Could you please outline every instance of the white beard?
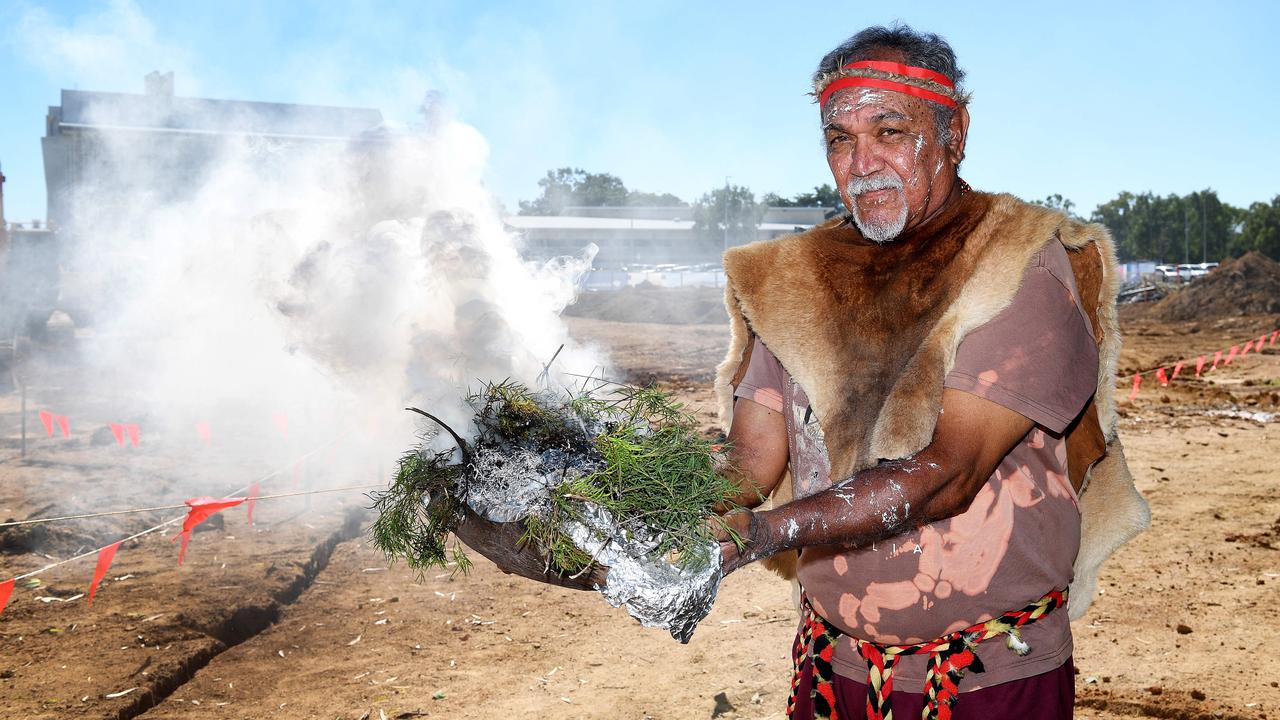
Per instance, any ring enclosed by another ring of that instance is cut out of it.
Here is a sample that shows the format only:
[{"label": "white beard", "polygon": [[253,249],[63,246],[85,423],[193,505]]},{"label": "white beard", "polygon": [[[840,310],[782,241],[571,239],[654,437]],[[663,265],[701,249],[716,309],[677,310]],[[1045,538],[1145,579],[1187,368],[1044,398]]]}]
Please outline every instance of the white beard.
[{"label": "white beard", "polygon": [[[901,210],[896,218],[886,222],[872,222],[864,220],[859,213],[855,197],[850,210],[854,223],[866,239],[882,244],[893,240],[901,233],[905,226],[908,215],[908,210],[904,196],[902,199]],[[898,189],[899,194],[902,195],[902,190]]]}]

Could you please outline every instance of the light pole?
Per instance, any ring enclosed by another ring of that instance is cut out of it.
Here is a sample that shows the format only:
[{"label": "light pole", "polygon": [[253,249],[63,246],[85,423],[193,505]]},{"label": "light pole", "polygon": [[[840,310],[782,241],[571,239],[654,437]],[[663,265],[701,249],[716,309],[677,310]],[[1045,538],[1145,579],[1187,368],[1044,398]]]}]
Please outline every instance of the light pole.
[{"label": "light pole", "polygon": [[1206,221],[1204,209],[1204,201],[1202,192],[1198,192],[1197,195],[1200,205],[1202,224],[1202,264],[1207,262],[1207,244]]},{"label": "light pole", "polygon": [[1184,264],[1189,264],[1189,239],[1188,222],[1185,203],[1182,203],[1182,213],[1184,217],[1184,258],[1183,260]]},{"label": "light pole", "polygon": [[729,244],[729,214],[730,192],[730,186],[729,181],[731,176],[725,176],[724,211],[724,225],[723,250],[727,251]]}]

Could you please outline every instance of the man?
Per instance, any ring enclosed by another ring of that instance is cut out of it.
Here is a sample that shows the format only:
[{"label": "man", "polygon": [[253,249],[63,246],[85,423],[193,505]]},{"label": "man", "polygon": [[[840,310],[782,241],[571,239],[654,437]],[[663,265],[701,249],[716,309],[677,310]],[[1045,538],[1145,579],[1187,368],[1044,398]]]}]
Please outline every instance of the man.
[{"label": "man", "polygon": [[1100,561],[1148,524],[1147,506],[1133,488],[1116,435],[1112,390],[1119,339],[1114,318],[1114,256],[1106,231],[1012,198],[972,191],[958,176],[970,119],[953,50],[937,35],[877,27],[862,31],[824,57],[814,78],[828,162],[849,214],[799,235],[737,248],[725,253],[726,296],[734,337],[717,381],[732,463],[747,488],[740,499],[749,507],[773,492],[774,509],[737,511],[725,518],[746,542],[721,544],[725,572],[768,557],[785,570],[785,551],[800,550],[795,570],[804,596],[789,717],[898,717],[1069,718],[1074,699],[1067,597],[1076,616],[1089,604]]}]

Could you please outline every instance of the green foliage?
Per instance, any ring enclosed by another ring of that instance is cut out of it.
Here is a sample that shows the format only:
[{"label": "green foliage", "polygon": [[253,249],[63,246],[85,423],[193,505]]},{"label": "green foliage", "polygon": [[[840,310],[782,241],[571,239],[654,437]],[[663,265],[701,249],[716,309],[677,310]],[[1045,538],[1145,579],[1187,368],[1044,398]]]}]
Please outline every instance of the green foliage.
[{"label": "green foliage", "polygon": [[1246,238],[1241,229],[1252,221],[1257,226],[1265,226],[1265,205],[1256,202],[1249,210],[1242,210],[1222,202],[1212,189],[1184,195],[1157,196],[1151,193],[1134,194],[1124,191],[1114,199],[1097,207],[1089,219],[1107,226],[1116,241],[1118,255],[1123,260],[1152,260],[1168,263],[1218,261],[1255,249],[1277,256],[1263,248],[1280,246],[1280,237],[1263,231]]},{"label": "green foliage", "polygon": [[[570,538],[561,531],[557,521],[564,521],[564,516],[553,519],[546,519],[533,515],[524,520],[525,531],[520,540],[520,546],[535,548],[542,552],[549,567],[564,575],[572,574],[583,571],[592,564],[593,558],[574,544]],[[564,510],[557,503],[556,510],[563,515]]]},{"label": "green foliage", "polygon": [[541,190],[540,196],[532,201],[520,201],[520,215],[560,215],[568,207],[684,205],[683,201],[669,193],[648,193],[628,189],[620,178],[608,173],[589,173],[579,168],[567,167],[549,171],[538,183]]},{"label": "green foliage", "polygon": [[465,571],[470,567],[470,562],[460,548],[448,549],[448,533],[460,522],[462,508],[457,492],[457,481],[461,467],[448,465],[452,452],[431,453],[419,448],[405,453],[400,459],[392,485],[385,491],[374,491],[370,496],[378,516],[370,530],[373,544],[391,560],[404,559],[409,567],[421,573],[432,567],[446,567],[452,559],[456,570]]},{"label": "green foliage", "polygon": [[652,388],[623,388],[611,406],[606,431],[595,438],[595,446],[605,458],[604,469],[561,486],[556,492],[556,507],[571,516],[577,502],[588,501],[607,508],[615,517],[658,537],[654,556],[676,555],[682,565],[699,566],[707,562],[706,550],[713,535],[707,523],[717,505],[725,503],[740,491],[736,483],[715,470],[711,442],[700,435],[695,418],[665,392]]},{"label": "green foliage", "polygon": [[[1120,260],[1150,260],[1173,263],[1182,262],[1219,261],[1254,250],[1280,260],[1280,195],[1267,202],[1254,202],[1247,208],[1237,208],[1221,201],[1214,190],[1208,189],[1184,195],[1122,192],[1115,198],[1096,207],[1087,220],[1106,224],[1115,239]],[[693,206],[696,237],[708,250],[755,241],[756,230],[768,206],[843,208],[837,189],[825,183],[789,198],[771,192],[757,200],[748,188],[738,186],[718,188],[703,195]],[[542,193],[534,201],[520,201],[520,214],[555,215],[572,206],[664,206],[685,204],[670,193],[649,193],[628,189],[618,176],[565,167],[550,171],[538,182]],[[1077,205],[1060,194],[1052,194],[1034,203],[1061,211],[1076,219],[1084,219]]]},{"label": "green foliage", "polygon": [[792,198],[785,198],[773,193],[769,193],[762,197],[761,203],[768,207],[821,207],[838,209],[843,207],[843,202],[837,191],[832,185],[826,183],[814,187],[812,192],[799,193]]},{"label": "green foliage", "polygon": [[1274,259],[1280,260],[1280,194],[1267,203],[1259,202],[1252,203],[1244,213],[1238,240],[1237,250],[1240,255],[1252,249],[1265,254]]},{"label": "green foliage", "polygon": [[1055,193],[1046,197],[1044,200],[1033,200],[1032,203],[1040,206],[1059,211],[1065,214],[1069,217],[1078,221],[1084,220],[1074,212],[1075,203],[1069,199],[1065,198],[1060,194]]},{"label": "green foliage", "polygon": [[[469,397],[478,433],[468,459],[479,449],[562,451],[590,472],[568,479],[553,490],[547,511],[525,518],[521,545],[539,550],[552,570],[566,574],[581,572],[591,566],[592,558],[568,538],[566,525],[583,517],[584,502],[607,509],[627,531],[655,539],[654,556],[675,558],[681,565],[704,564],[713,534],[707,522],[740,491],[735,482],[716,471],[712,443],[700,434],[695,418],[667,394],[655,388],[620,387],[609,393],[583,391],[572,395],[535,392],[521,384],[509,381],[487,385]],[[447,465],[451,452],[430,453],[423,446],[404,454],[390,489],[372,495],[379,516],[371,530],[374,544],[391,559],[403,558],[415,570],[444,566],[451,560],[464,570],[468,563],[460,549],[447,550],[447,535],[460,523],[469,483],[484,482],[473,466]]]},{"label": "green foliage", "polygon": [[708,246],[719,248],[751,242],[756,239],[756,231],[768,206],[757,202],[751,190],[742,186],[725,186],[704,194],[694,205],[694,231],[700,241]]},{"label": "green foliage", "polygon": [[468,403],[476,412],[476,422],[481,434],[477,441],[482,446],[499,447],[512,444],[538,449],[560,448],[572,451],[582,451],[587,444],[580,420],[588,417],[583,414],[590,406],[557,401],[545,394],[536,394],[523,385],[509,381],[489,384],[467,398]]},{"label": "green foliage", "polygon": [[636,207],[674,207],[687,205],[682,199],[670,193],[652,193],[635,190],[628,190],[626,201],[625,205]]}]

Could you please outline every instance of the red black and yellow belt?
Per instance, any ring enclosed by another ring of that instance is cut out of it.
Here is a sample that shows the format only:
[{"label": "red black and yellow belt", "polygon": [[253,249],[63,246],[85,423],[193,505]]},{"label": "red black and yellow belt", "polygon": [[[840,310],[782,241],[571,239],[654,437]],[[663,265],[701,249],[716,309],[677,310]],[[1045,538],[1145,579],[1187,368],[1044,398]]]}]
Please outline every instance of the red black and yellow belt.
[{"label": "red black and yellow belt", "polygon": [[[1020,628],[1030,624],[1067,603],[1068,594],[1066,589],[1052,591],[1025,607],[926,642],[896,645],[876,643],[850,636],[850,640],[868,664],[867,720],[892,720],[891,695],[893,688],[893,669],[901,656],[929,654],[925,688],[924,720],[950,720],[952,707],[958,699],[958,685],[966,670],[983,671],[982,663],[975,652],[976,645],[996,636],[1005,635],[1010,649],[1021,655],[1030,650],[1020,636]],[[794,673],[786,714],[789,719],[793,716],[804,663],[807,658],[814,669],[811,696],[815,720],[839,720],[835,701],[833,660],[836,644],[843,634],[815,612],[807,597],[802,595],[802,622],[792,650]]]}]

